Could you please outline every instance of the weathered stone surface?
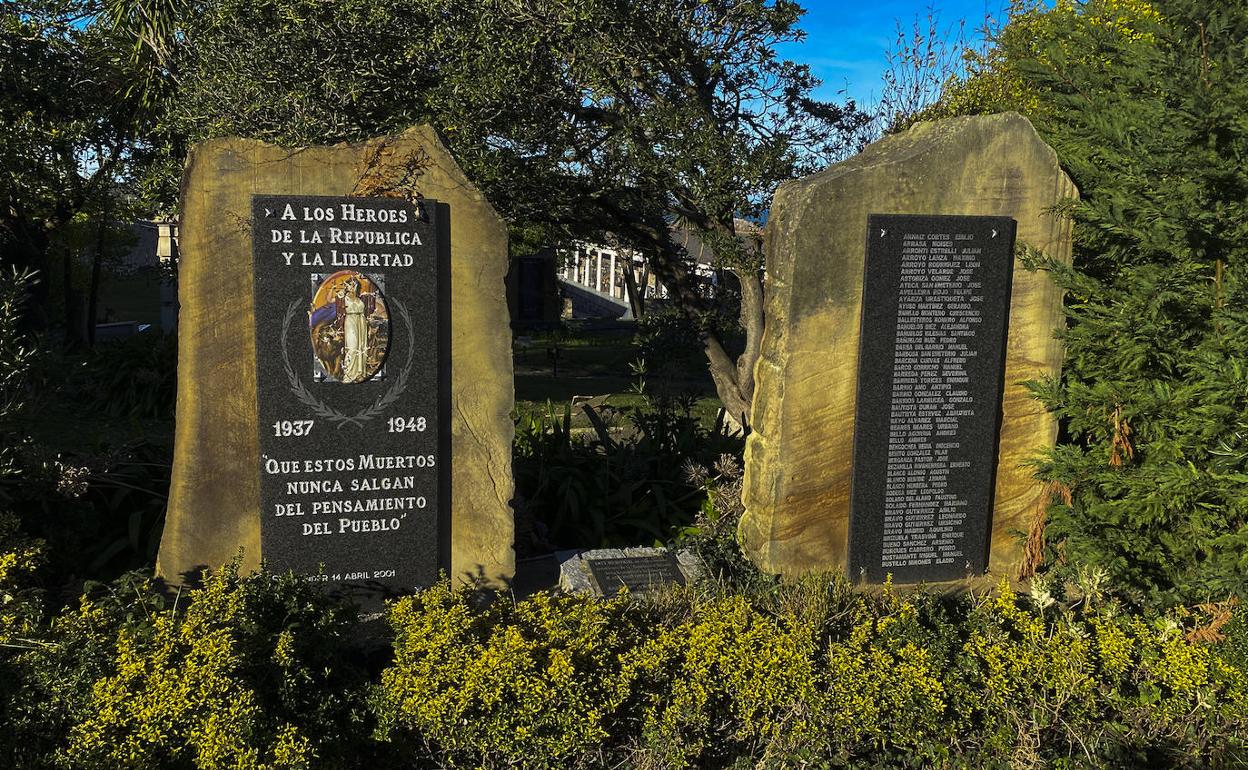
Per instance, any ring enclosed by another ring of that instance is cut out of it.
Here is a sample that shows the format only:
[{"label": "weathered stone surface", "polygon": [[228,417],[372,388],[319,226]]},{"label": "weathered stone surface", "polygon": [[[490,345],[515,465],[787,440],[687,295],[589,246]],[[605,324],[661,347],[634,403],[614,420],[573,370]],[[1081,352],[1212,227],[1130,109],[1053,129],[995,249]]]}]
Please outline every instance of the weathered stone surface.
[{"label": "weathered stone surface", "polygon": [[[1017,220],[1017,239],[1059,260],[1070,261],[1071,223],[1051,212],[1053,205],[1078,194],[1053,153],[1023,116],[1009,113],[919,124],[907,132],[878,141],[857,156],[814,175],[782,185],[773,199],[767,231],[767,280],[766,327],[752,407],[752,434],[747,442],[741,538],[748,555],[765,570],[786,575],[845,568],[846,558],[867,214],[941,214],[1009,216]],[[1059,372],[1063,349],[1052,333],[1061,323],[1061,293],[1046,274],[1026,270],[1015,260],[1005,370],[1005,388],[989,560],[990,575],[1016,575],[1023,549],[1018,533],[1027,531],[1041,502],[1042,487],[1023,463],[1056,439],[1056,424],[1039,403],[1030,398],[1021,381]]]},{"label": "weathered stone surface", "polygon": [[168,515],[157,564],[158,574],[177,583],[204,567],[215,568],[241,554],[244,567],[255,568],[260,560],[259,474],[251,238],[251,195],[256,194],[302,195],[384,195],[412,191],[450,206],[452,507],[450,571],[453,577],[504,581],[514,573],[511,449],[514,389],[504,281],[508,265],[507,228],[427,126],[352,146],[285,148],[238,138],[211,140],[194,148],[184,175],[181,232],[178,399],[175,455]]}]

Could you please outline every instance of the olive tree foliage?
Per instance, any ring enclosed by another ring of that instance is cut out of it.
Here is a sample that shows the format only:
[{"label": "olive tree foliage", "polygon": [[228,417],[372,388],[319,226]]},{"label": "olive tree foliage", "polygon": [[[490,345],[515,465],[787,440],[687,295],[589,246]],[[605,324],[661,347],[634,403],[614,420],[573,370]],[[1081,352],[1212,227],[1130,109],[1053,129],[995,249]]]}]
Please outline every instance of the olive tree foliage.
[{"label": "olive tree foliage", "polygon": [[[58,252],[66,261],[63,274],[69,274],[70,249],[62,247],[67,225],[79,218],[103,221],[102,211],[116,210],[119,190],[135,158],[135,140],[144,116],[140,106],[126,96],[132,72],[125,41],[109,24],[100,23],[100,5],[89,0],[13,0],[0,5],[0,161],[0,251],[11,265],[45,273]],[[49,281],[39,282],[31,312],[40,326],[50,323]],[[67,296],[70,292],[70,281],[63,281]]]},{"label": "olive tree foliage", "polygon": [[[688,318],[698,326],[717,390],[730,414],[745,423],[753,390],[753,370],[764,326],[761,255],[736,237],[734,218],[761,218],[777,184],[849,153],[867,117],[852,104],[838,105],[813,98],[818,83],[807,67],[779,56],[780,45],[802,38],[800,5],[790,0],[410,0],[227,0],[181,6],[174,30],[141,41],[165,52],[162,70],[173,84],[165,124],[171,133],[193,140],[228,133],[294,144],[358,139],[425,121],[436,127],[470,177],[518,231],[551,243],[609,233],[640,252]],[[696,287],[688,256],[669,234],[676,224],[692,230],[740,280],[745,351],[734,357],[704,317],[717,309]],[[141,30],[158,29],[144,20],[159,14],[163,0],[113,0],[116,18]]]}]

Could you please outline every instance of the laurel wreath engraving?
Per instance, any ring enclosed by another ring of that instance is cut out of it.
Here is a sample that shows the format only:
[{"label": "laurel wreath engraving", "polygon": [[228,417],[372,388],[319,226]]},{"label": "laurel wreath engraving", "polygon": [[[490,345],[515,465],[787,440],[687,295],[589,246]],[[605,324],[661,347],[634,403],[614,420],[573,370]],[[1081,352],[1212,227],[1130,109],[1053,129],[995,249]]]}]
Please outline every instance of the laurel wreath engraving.
[{"label": "laurel wreath engraving", "polygon": [[340,430],[346,423],[358,426],[383,414],[405,391],[413,363],[415,346],[413,323],[404,305],[396,299],[387,297],[387,304],[395,309],[406,325],[409,346],[407,361],[395,379],[394,384],[371,405],[350,416],[335,409],[316,397],[303,383],[291,363],[288,347],[289,327],[304,301],[300,299],[293,300],[286,312],[282,326],[281,349],[285,370],[292,392],[299,401],[310,408],[315,415],[337,425]]}]

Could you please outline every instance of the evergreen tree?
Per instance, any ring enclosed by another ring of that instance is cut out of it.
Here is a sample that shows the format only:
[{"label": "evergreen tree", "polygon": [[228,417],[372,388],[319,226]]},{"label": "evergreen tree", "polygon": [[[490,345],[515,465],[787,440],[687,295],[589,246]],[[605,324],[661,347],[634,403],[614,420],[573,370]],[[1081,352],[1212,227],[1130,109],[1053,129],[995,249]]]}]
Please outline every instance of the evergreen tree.
[{"label": "evergreen tree", "polygon": [[1081,190],[1081,199],[1064,207],[1075,222],[1075,267],[1044,263],[1067,293],[1066,361],[1059,381],[1032,383],[1033,390],[1063,422],[1060,445],[1039,463],[1040,475],[1070,496],[1057,495],[1047,519],[1048,562],[1058,576],[1093,567],[1104,569],[1122,593],[1140,602],[1194,602],[1248,595],[1248,204],[1248,45],[1248,3],[1243,0],[1094,0],[1080,4],[1062,1],[1054,9],[1024,9],[997,35],[995,47],[966,80],[952,85],[929,115],[1019,108],[1031,118]]}]

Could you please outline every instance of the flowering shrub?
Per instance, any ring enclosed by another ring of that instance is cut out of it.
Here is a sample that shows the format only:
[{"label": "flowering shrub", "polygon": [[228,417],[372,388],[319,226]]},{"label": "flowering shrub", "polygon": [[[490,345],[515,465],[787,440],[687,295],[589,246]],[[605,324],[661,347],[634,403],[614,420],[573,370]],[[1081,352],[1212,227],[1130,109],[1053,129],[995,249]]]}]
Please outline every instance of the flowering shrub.
[{"label": "flowering shrub", "polygon": [[[89,713],[70,732],[66,760],[74,767],[111,767],[286,768],[306,767],[312,755],[310,739],[292,724],[270,719],[262,712],[257,694],[241,674],[246,664],[236,630],[247,608],[244,591],[234,590],[231,571],[224,571],[210,579],[206,587],[195,596],[184,616],[160,612],[148,628],[119,630],[113,672],[92,685]],[[279,636],[272,655],[279,666],[290,665],[285,634]],[[81,611],[92,612],[85,603]]]},{"label": "flowering shrub", "polygon": [[0,514],[0,568],[0,645],[10,646],[20,643],[23,637],[35,633],[37,620],[41,611],[38,592],[30,587],[30,579],[43,563],[44,556],[41,544],[21,534],[16,518],[7,514]]},{"label": "flowering shrub", "polygon": [[818,733],[825,699],[818,689],[817,666],[818,628],[802,625],[794,615],[775,617],[756,611],[743,596],[726,596],[695,607],[687,620],[659,630],[627,654],[620,663],[624,671],[638,679],[634,708],[641,723],[641,743],[654,763],[666,767],[683,767],[713,760],[716,766],[778,744],[786,749],[805,745]]},{"label": "flowering shrub", "polygon": [[0,737],[0,766],[94,768],[278,768],[355,766],[342,757],[362,755],[356,728],[367,710],[366,681],[358,662],[362,651],[346,645],[354,614],[295,578],[264,575],[241,577],[228,566],[170,605],[148,580],[131,575],[111,586],[99,587],[18,644],[0,648],[0,661],[8,672]]},{"label": "flowering shrub", "polygon": [[396,661],[381,677],[381,737],[423,744],[435,761],[465,766],[590,767],[610,760],[627,766],[677,768],[747,766],[960,767],[1229,767],[1248,758],[1248,677],[1213,647],[1189,642],[1176,614],[1146,620],[1109,604],[1093,609],[1019,597],[1004,583],[993,597],[952,601],[924,595],[901,597],[887,587],[881,599],[854,594],[841,583],[807,582],[755,596],[677,591],[655,602],[539,597],[474,609],[470,595],[441,586],[395,605]]},{"label": "flowering shrub", "polygon": [[[169,607],[146,581],[129,578],[47,621],[30,611],[0,652],[5,696],[0,714],[0,765],[25,768],[576,767],[708,768],[755,767],[977,768],[1238,767],[1248,761],[1248,676],[1242,613],[1210,631],[1199,613],[1133,614],[1105,598],[1058,601],[1039,585],[1028,598],[1003,585],[991,596],[958,599],[884,590],[880,597],[854,592],[843,581],[811,579],[750,592],[698,584],[644,599],[623,596],[608,600],[540,594],[522,600],[439,584],[389,606],[386,628],[359,622],[341,605],[293,578],[241,577],[228,567]],[[5,595],[25,596],[20,573],[6,573]]]},{"label": "flowering shrub", "polygon": [[452,765],[562,766],[565,759],[586,755],[609,736],[604,722],[615,713],[629,689],[631,676],[618,670],[619,655],[634,646],[637,627],[630,622],[626,599],[601,602],[540,594],[517,604],[504,599],[474,610],[471,595],[444,583],[394,604],[389,615],[395,634],[395,660],[381,675],[379,735],[388,740],[425,739]]}]

